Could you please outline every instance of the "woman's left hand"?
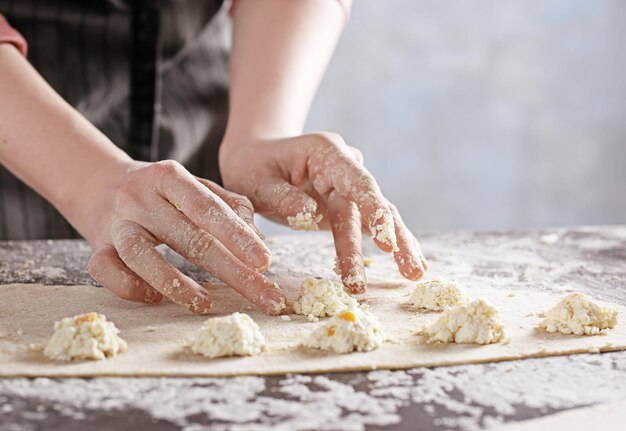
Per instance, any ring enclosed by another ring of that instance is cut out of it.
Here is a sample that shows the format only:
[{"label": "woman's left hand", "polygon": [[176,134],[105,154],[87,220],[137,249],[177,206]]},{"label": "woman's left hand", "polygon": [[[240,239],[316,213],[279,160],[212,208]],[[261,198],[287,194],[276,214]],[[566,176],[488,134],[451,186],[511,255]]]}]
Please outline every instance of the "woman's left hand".
[{"label": "woman's left hand", "polygon": [[272,219],[289,225],[295,229],[316,229],[318,223],[321,228],[330,228],[333,234],[341,277],[344,285],[353,293],[363,292],[366,287],[362,250],[362,230],[369,232],[377,246],[385,252],[392,252],[401,274],[411,280],[419,280],[429,268],[417,240],[403,222],[396,208],[383,196],[375,179],[363,166],[363,157],[357,149],[347,145],[340,136],[332,133],[312,133],[289,138],[243,142],[223,142],[220,151],[220,167],[225,187],[249,198],[258,212]]}]

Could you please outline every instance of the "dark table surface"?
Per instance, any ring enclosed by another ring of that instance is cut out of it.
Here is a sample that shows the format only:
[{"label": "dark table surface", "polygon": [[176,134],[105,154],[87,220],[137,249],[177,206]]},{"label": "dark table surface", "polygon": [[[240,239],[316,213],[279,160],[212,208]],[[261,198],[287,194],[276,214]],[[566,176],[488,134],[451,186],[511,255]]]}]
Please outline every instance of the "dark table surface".
[{"label": "dark table surface", "polygon": [[[228,430],[460,430],[484,429],[505,422],[518,421],[568,409],[626,398],[626,351],[513,361],[489,364],[391,371],[378,371],[305,376],[214,378],[186,378],[0,379],[0,430],[83,430],[87,429]],[[420,239],[433,267],[455,267],[459,280],[493,280],[513,288],[528,288],[558,292],[577,290],[588,293],[599,299],[626,305],[626,225],[511,232],[446,232],[420,235]],[[82,241],[36,241],[32,242],[0,242],[0,284],[37,283],[63,285],[94,284],[85,269],[90,253],[89,247]],[[331,247],[329,237],[320,235],[272,238],[267,241],[275,254],[296,252],[299,242],[312,241],[324,247]],[[208,275],[170,253],[169,257],[188,274],[199,280],[207,279]],[[293,274],[306,273],[305,269],[291,268]]]}]

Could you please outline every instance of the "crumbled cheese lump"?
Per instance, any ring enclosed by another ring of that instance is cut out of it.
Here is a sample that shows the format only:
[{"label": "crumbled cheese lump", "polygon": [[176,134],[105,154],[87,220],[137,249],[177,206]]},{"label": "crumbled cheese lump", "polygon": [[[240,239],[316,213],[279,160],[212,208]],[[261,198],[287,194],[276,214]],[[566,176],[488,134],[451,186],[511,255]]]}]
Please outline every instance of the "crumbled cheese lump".
[{"label": "crumbled cheese lump", "polygon": [[293,304],[293,309],[296,314],[306,315],[312,321],[316,318],[328,316],[333,316],[343,311],[358,307],[358,303],[355,298],[349,295],[341,284],[332,280],[307,278],[302,282],[302,291],[301,295]]},{"label": "crumbled cheese lump", "polygon": [[423,332],[428,338],[428,342],[461,343],[469,343],[486,344],[495,343],[503,340],[505,336],[503,326],[500,320],[498,311],[486,301],[481,299],[477,299],[466,305],[461,305],[445,310],[441,317],[432,326],[425,328]]},{"label": "crumbled cheese lump", "polygon": [[590,335],[594,335],[603,334],[614,327],[617,323],[618,310],[613,308],[603,307],[593,302],[589,297],[582,293],[578,292],[574,292],[567,295],[553,308],[545,312],[545,318],[541,321],[539,325],[548,332],[559,332],[563,334]]},{"label": "crumbled cheese lump", "polygon": [[[393,247],[393,251],[398,251],[396,235],[395,234],[393,223],[389,222],[385,222],[378,224],[373,224],[370,228],[370,233],[372,238],[382,243],[387,244]],[[375,214],[375,219],[378,220],[383,216],[383,209],[378,209]]]},{"label": "crumbled cheese lump", "polygon": [[44,350],[44,355],[51,359],[62,361],[68,361],[74,359],[102,360],[114,356],[127,349],[127,343],[118,336],[119,331],[113,322],[107,321],[105,316],[98,313],[93,312],[66,318],[54,324],[54,333]]},{"label": "crumbled cheese lump", "polygon": [[379,322],[374,315],[365,310],[357,309],[352,309],[341,313],[333,317],[324,325],[319,327],[305,340],[304,345],[310,348],[318,349],[340,353],[347,353],[357,351],[363,352],[377,349],[383,344],[383,333]]},{"label": "crumbled cheese lump", "polygon": [[419,283],[412,293],[407,303],[415,308],[424,309],[432,311],[442,311],[448,308],[469,302],[469,298],[460,288],[456,282],[445,280],[433,280]]},{"label": "crumbled cheese lump", "polygon": [[315,231],[319,230],[318,223],[322,220],[323,216],[319,215],[315,216],[315,214],[303,208],[303,210],[294,216],[288,216],[287,219],[289,226],[294,230],[311,231]]},{"label": "crumbled cheese lump", "polygon": [[210,358],[215,358],[229,356],[249,356],[259,354],[266,349],[266,341],[258,326],[250,316],[244,313],[237,312],[227,316],[211,318],[206,320],[191,342],[190,347],[193,352]]}]

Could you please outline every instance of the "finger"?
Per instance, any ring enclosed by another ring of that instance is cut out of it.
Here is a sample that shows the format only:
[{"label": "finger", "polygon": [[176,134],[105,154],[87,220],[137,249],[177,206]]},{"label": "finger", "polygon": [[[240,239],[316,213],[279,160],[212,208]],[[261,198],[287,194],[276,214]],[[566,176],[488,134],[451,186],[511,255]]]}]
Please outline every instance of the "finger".
[{"label": "finger", "polygon": [[161,223],[146,226],[154,236],[188,259],[196,265],[206,270],[234,289],[268,314],[279,314],[285,309],[286,300],[279,288],[264,276],[242,262],[212,235],[201,229],[171,205],[168,205],[160,210]]},{"label": "finger", "polygon": [[161,183],[161,190],[164,198],[177,208],[196,225],[216,238],[243,262],[259,270],[264,270],[269,267],[271,260],[271,254],[269,250],[255,232],[221,199],[200,183],[188,172],[178,164],[170,163],[165,169],[169,170],[163,177]]},{"label": "finger", "polygon": [[94,253],[91,258],[88,265],[89,272],[95,280],[103,286],[122,298],[130,301],[150,303],[158,303],[163,299],[163,295],[157,291],[140,278],[134,273],[122,262],[113,246],[109,245],[105,245]]},{"label": "finger", "polygon": [[198,181],[222,199],[225,203],[231,207],[231,208],[261,239],[265,238],[256,225],[254,219],[254,207],[248,198],[233,192],[227,190],[212,182],[202,178],[196,177]]},{"label": "finger", "polygon": [[116,227],[114,235],[114,244],[119,256],[126,266],[162,294],[178,304],[186,307],[197,314],[207,314],[211,306],[211,301],[205,289],[183,274],[167,261],[155,248],[156,241],[146,230],[134,223],[126,221],[119,223]]},{"label": "finger", "polygon": [[348,146],[348,148],[351,153],[353,157],[359,165],[363,165],[364,161],[364,159],[363,155],[361,151],[354,147]]},{"label": "finger", "polygon": [[318,223],[322,220],[322,216],[317,213],[317,202],[310,196],[298,188],[279,178],[270,178],[264,179],[263,184],[258,186],[254,192],[255,198],[261,206],[267,208],[282,220],[287,222],[293,230],[319,230]]},{"label": "finger", "polygon": [[342,282],[351,293],[363,293],[366,288],[366,277],[363,263],[362,248],[361,221],[356,204],[343,198],[333,190],[329,195],[327,203],[328,205],[327,214],[330,222],[334,240]]},{"label": "finger", "polygon": [[393,204],[388,204],[394,218],[396,233],[398,250],[393,253],[394,258],[402,275],[406,278],[412,280],[418,280],[423,277],[426,270],[425,264],[426,262],[416,239],[403,222],[397,209]]},{"label": "finger", "polygon": [[362,218],[363,223],[369,228],[370,234],[379,248],[384,251],[391,252],[397,250],[397,245],[393,217],[389,209],[377,183],[371,174],[362,166],[356,162],[345,144],[336,142],[332,145],[325,144],[323,148],[316,148],[310,158],[309,171],[313,179],[313,184],[316,190],[323,196],[328,194],[333,188],[343,197],[356,203]]}]

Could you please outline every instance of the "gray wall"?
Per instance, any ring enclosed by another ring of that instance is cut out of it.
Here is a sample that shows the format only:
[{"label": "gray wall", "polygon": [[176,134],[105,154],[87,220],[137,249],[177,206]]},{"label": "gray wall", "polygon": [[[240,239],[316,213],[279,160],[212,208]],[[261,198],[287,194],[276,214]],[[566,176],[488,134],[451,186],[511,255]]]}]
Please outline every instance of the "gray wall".
[{"label": "gray wall", "polygon": [[[626,0],[356,0],[351,18],[312,109],[308,130],[334,130],[364,153],[367,167],[374,173],[387,197],[398,205],[409,226],[417,231],[456,228],[484,229],[587,224],[626,223]],[[264,223],[264,230],[277,231]]]}]

